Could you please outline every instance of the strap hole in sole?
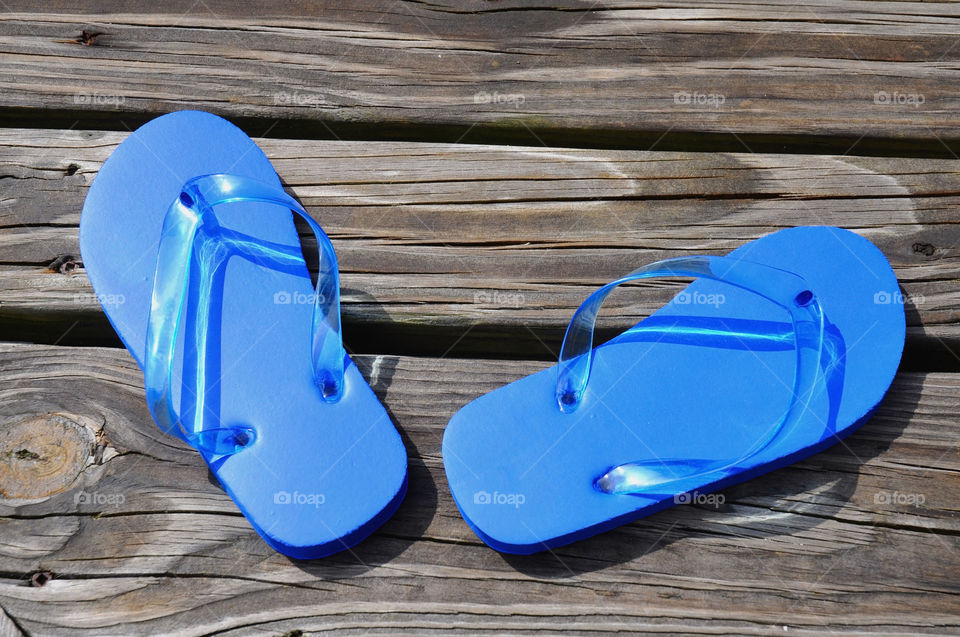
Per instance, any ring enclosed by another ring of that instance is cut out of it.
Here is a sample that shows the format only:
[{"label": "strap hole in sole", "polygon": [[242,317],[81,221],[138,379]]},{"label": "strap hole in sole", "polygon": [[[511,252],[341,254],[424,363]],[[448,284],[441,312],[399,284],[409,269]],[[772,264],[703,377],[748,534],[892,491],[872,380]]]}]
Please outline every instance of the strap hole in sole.
[{"label": "strap hole in sole", "polygon": [[804,307],[810,304],[813,299],[813,293],[809,290],[804,290],[797,295],[794,300],[797,306]]}]

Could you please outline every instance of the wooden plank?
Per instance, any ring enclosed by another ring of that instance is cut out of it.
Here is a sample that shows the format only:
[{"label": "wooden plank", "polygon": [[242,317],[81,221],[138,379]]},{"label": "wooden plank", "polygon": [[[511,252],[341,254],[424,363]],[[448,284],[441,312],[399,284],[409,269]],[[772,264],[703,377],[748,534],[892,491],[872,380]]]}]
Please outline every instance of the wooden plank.
[{"label": "wooden plank", "polygon": [[[901,374],[875,418],[844,443],[806,461],[726,491],[723,507],[681,506],[583,542],[538,556],[503,556],[481,544],[460,517],[447,489],[440,457],[441,432],[453,410],[481,393],[542,367],[543,363],[361,356],[357,361],[402,431],[410,456],[410,492],[397,514],[382,529],[349,553],[311,562],[294,562],[268,549],[212,480],[197,454],[157,430],[144,404],[141,373],[124,350],[0,344],[0,430],[4,432],[0,511],[0,605],[30,634],[184,634],[313,631],[489,633],[541,631],[567,634],[676,631],[692,634],[952,633],[960,630],[956,573],[960,565],[960,452],[960,374]],[[38,571],[53,575],[42,587],[27,584]],[[31,493],[12,493],[29,483]]]},{"label": "wooden plank", "polygon": [[842,153],[855,145],[862,152],[948,154],[960,147],[958,7],[955,3],[812,0],[808,2],[572,2],[560,4],[538,0],[447,2],[317,2],[290,8],[237,0],[101,3],[47,2],[42,9],[26,0],[6,0],[0,22],[0,101],[5,122],[113,128],[173,109],[200,108],[240,119],[251,134],[339,137],[491,141],[644,148],[653,143],[690,149],[777,149],[785,144]]},{"label": "wooden plank", "polygon": [[[590,290],[642,264],[680,254],[721,254],[784,225],[827,224],[851,228],[879,245],[895,267],[906,299],[911,353],[922,359],[914,368],[943,369],[956,364],[960,329],[958,204],[960,200],[960,162],[946,160],[744,154],[611,151],[436,144],[348,142],[259,139],[283,179],[333,238],[342,270],[347,345],[367,353],[460,354],[554,357],[568,319]],[[125,133],[0,129],[0,328],[7,339],[109,345],[117,342],[78,263],[77,225],[85,191],[105,158],[124,137]],[[601,338],[632,325],[675,294],[681,282],[659,281],[613,295],[601,320]],[[313,251],[312,238],[304,237],[309,254]]]},{"label": "wooden plank", "polygon": [[23,637],[23,633],[17,626],[13,620],[0,607],[0,637]]}]

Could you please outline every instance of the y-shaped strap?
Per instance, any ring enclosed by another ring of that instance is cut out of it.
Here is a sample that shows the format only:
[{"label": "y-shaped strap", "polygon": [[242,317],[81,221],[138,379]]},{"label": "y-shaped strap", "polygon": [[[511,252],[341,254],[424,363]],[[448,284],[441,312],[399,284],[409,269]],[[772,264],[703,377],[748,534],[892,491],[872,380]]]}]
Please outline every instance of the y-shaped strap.
[{"label": "y-shaped strap", "polygon": [[817,298],[801,276],[773,267],[729,257],[698,256],[669,259],[649,264],[596,290],[577,310],[566,331],[560,355],[556,393],[558,408],[565,413],[573,413],[582,401],[589,379],[592,360],[594,327],[600,307],[611,291],[621,284],[642,279],[660,277],[693,277],[717,280],[754,293],[783,308],[790,316],[797,359],[791,402],[782,418],[770,428],[748,449],[734,458],[715,460],[681,459],[656,459],[619,465],[598,478],[595,483],[600,490],[609,493],[649,493],[661,490],[668,484],[709,475],[722,476],[724,472],[767,447],[783,431],[787,431],[805,409],[818,383],[824,332],[824,317]]},{"label": "y-shaped strap", "polygon": [[[205,385],[202,365],[198,370],[196,405],[192,427],[185,427],[174,408],[172,397],[172,376],[178,329],[187,294],[194,288],[200,299],[209,301],[211,290],[198,288],[211,285],[212,269],[218,267],[217,259],[202,259],[197,263],[191,264],[198,229],[206,222],[216,223],[211,211],[218,205],[242,202],[270,203],[286,211],[292,210],[306,221],[317,238],[320,260],[313,310],[310,350],[316,384],[325,401],[335,402],[342,393],[344,368],[340,324],[338,267],[333,247],[323,230],[306,212],[299,203],[282,190],[245,177],[223,174],[215,174],[193,178],[185,184],[164,217],[148,322],[144,371],[148,405],[155,420],[166,433],[180,437],[196,448],[212,454],[231,454],[249,446],[257,434],[251,425],[205,427],[202,394]],[[244,251],[247,257],[262,264],[302,265],[302,256],[266,243],[232,241],[232,247]],[[198,362],[205,358],[206,331],[198,328],[195,335]],[[197,280],[191,280],[190,270],[198,274]]]}]

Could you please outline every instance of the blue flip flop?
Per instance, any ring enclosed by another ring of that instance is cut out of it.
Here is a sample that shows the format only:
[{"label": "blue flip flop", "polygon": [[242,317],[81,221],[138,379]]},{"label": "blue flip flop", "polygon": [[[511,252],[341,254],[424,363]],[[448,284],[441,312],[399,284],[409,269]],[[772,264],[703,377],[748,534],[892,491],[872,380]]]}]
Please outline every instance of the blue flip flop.
[{"label": "blue flip flop", "polygon": [[[711,492],[811,456],[853,432],[871,416],[894,379],[905,339],[905,318],[897,280],[883,254],[865,238],[835,227],[799,227],[776,232],[738,248],[725,257],[679,257],[647,265],[597,290],[577,309],[564,338],[559,364],[481,396],[455,414],[446,429],[442,446],[444,465],[452,494],[465,520],[484,542],[502,552],[528,554],[585,538],[677,504],[696,502]],[[652,316],[603,345],[592,349],[594,324],[602,301],[620,284],[655,277],[687,277],[697,279]]]},{"label": "blue flip flop", "polygon": [[[283,554],[302,559],[326,556],[352,546],[370,534],[396,511],[407,489],[406,449],[387,413],[342,347],[340,329],[339,278],[335,252],[322,229],[284,189],[268,158],[246,134],[228,122],[207,112],[181,111],[154,119],[129,136],[107,159],[89,190],[80,220],[80,244],[84,267],[113,327],[144,372],[148,406],[160,429],[194,446],[262,539]],[[315,289],[302,256],[291,210],[304,219],[318,239],[320,270]]]}]

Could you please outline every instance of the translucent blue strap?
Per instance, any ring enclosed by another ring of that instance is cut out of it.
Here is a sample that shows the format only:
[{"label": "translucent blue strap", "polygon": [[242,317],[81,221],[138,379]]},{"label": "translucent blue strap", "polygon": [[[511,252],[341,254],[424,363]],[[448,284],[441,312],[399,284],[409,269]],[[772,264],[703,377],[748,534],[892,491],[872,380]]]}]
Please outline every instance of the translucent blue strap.
[{"label": "translucent blue strap", "polygon": [[573,413],[582,401],[589,379],[593,353],[592,344],[597,313],[610,292],[621,284],[642,279],[664,277],[693,277],[717,280],[754,293],[782,307],[790,316],[797,359],[791,402],[782,418],[767,429],[756,443],[735,458],[719,459],[655,459],[616,466],[595,481],[597,488],[608,493],[651,493],[675,482],[712,475],[717,477],[768,446],[780,432],[785,431],[801,416],[818,384],[824,333],[824,317],[817,298],[801,276],[773,267],[728,257],[696,256],[663,260],[644,266],[596,290],[577,310],[566,331],[560,355],[556,393],[558,408],[565,413]]},{"label": "translucent blue strap", "polygon": [[[248,178],[223,174],[196,177],[186,183],[168,209],[163,222],[148,323],[144,373],[148,405],[155,420],[164,432],[180,437],[198,449],[214,454],[234,453],[254,442],[256,431],[249,425],[204,427],[204,414],[209,413],[204,404],[205,371],[203,365],[207,331],[206,318],[211,297],[213,273],[231,254],[239,254],[267,267],[279,267],[304,264],[298,251],[230,233],[207,240],[214,243],[199,246],[197,262],[192,262],[198,231],[204,224],[217,224],[212,208],[223,204],[243,202],[269,203],[295,212],[306,221],[317,238],[320,260],[313,310],[310,349],[316,385],[327,402],[338,401],[343,389],[343,352],[340,325],[338,265],[333,247],[323,230],[306,212],[297,201],[279,189]],[[180,420],[172,400],[172,377],[178,330],[186,298],[192,290],[198,299],[198,322],[194,334],[198,365],[193,426],[188,429]]]}]

